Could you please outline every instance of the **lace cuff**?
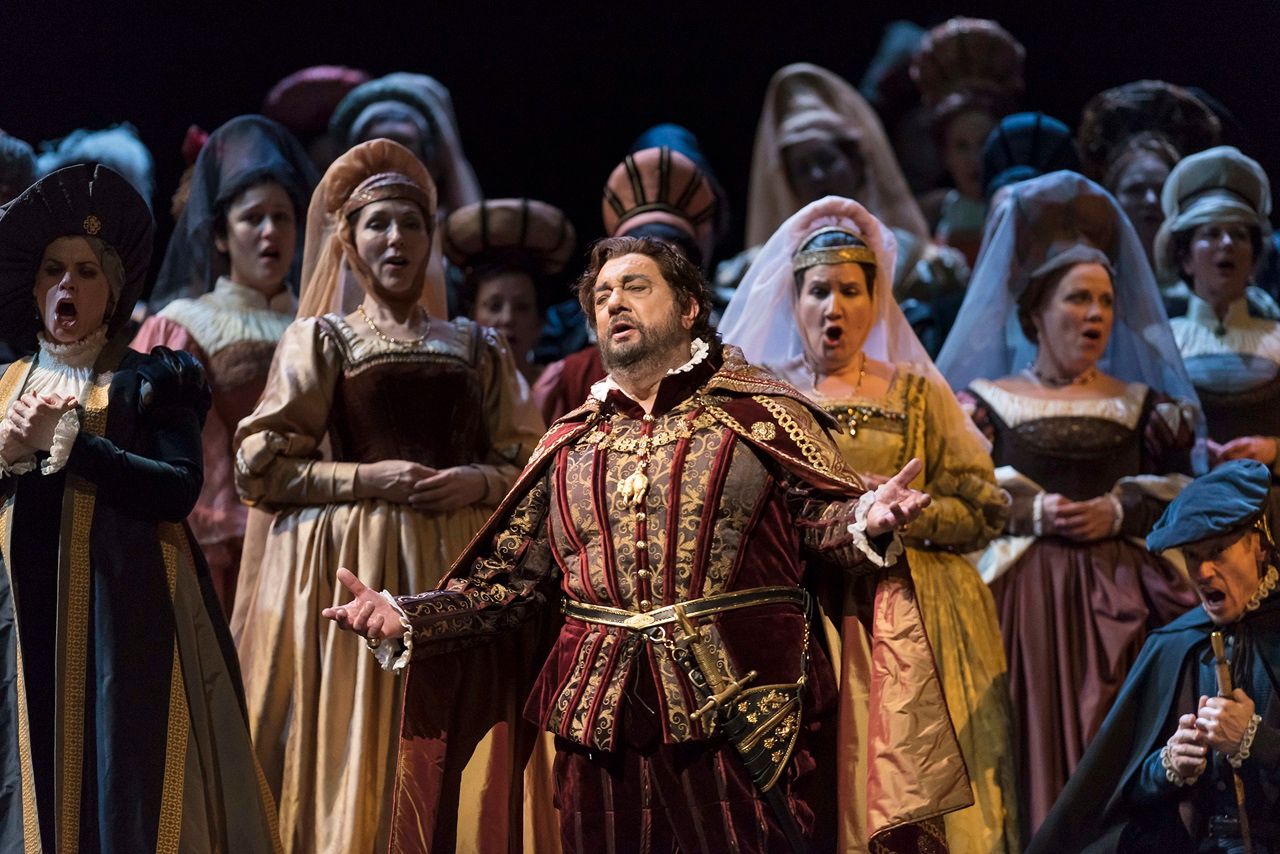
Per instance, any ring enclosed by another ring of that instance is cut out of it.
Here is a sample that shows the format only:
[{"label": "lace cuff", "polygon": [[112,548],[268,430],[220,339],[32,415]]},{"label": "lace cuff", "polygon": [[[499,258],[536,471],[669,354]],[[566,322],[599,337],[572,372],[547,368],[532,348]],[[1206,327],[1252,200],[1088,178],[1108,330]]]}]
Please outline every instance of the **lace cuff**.
[{"label": "lace cuff", "polygon": [[396,610],[404,633],[401,639],[384,641],[370,647],[383,670],[399,674],[411,660],[413,650],[412,635],[412,628],[403,610],[388,591],[384,590],[380,593]]},{"label": "lace cuff", "polygon": [[80,422],[79,413],[75,408],[63,413],[55,428],[49,455],[40,465],[41,474],[48,475],[60,471],[66,464],[71,452],[80,428]]},{"label": "lace cuff", "polygon": [[1226,757],[1228,762],[1237,771],[1250,756],[1253,743],[1257,735],[1258,729],[1262,719],[1258,714],[1254,714],[1251,718],[1244,734],[1237,752]]},{"label": "lace cuff", "polygon": [[25,457],[20,458],[12,463],[6,463],[0,456],[0,477],[6,476],[15,477],[23,475],[35,470],[37,466],[37,462],[34,456],[29,455]]},{"label": "lace cuff", "polygon": [[1182,777],[1176,770],[1173,765],[1170,752],[1170,746],[1166,745],[1160,751],[1160,761],[1164,771],[1166,779],[1171,783],[1180,788],[1194,785],[1203,773],[1206,766],[1202,766],[1200,771],[1191,777],[1187,778]]},{"label": "lace cuff", "polygon": [[849,525],[847,529],[853,539],[853,545],[868,558],[873,565],[883,568],[894,566],[904,549],[902,541],[897,531],[892,532],[892,538],[882,555],[870,541],[866,531],[868,514],[872,505],[878,500],[882,486],[873,492],[866,492],[859,499],[854,510],[854,522]]}]

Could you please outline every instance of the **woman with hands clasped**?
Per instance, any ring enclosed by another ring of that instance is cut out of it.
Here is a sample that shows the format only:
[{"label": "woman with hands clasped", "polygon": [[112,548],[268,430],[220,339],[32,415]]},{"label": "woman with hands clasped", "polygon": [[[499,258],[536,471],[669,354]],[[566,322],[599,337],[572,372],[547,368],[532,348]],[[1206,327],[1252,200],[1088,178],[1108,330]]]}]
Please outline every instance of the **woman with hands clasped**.
[{"label": "woman with hands clasped", "polygon": [[1055,172],[1018,184],[993,213],[969,292],[937,365],[954,388],[967,388],[974,419],[991,439],[997,479],[1014,497],[1005,535],[990,543],[978,565],[994,596],[1008,659],[1021,804],[1033,830],[1042,820],[1104,719],[1148,632],[1186,611],[1196,600],[1182,574],[1139,542],[1186,480],[1195,417],[1195,393],[1179,359],[1157,289],[1136,234],[1114,199],[1097,185],[1071,172]]},{"label": "woman with hands clasped", "polygon": [[387,140],[373,140],[351,149],[331,166],[314,194],[308,217],[299,317],[281,339],[261,402],[236,432],[236,483],[243,500],[275,512],[258,571],[243,577],[233,619],[255,739],[269,784],[279,793],[281,834],[287,850],[329,852],[366,851],[385,845],[399,713],[399,685],[383,676],[373,655],[334,637],[336,628],[320,620],[321,610],[346,598],[333,584],[333,567],[348,566],[376,588],[398,593],[432,588],[505,494],[541,430],[536,418],[520,420],[513,363],[499,334],[464,320],[446,321],[443,289],[429,288],[426,274],[435,223],[435,187],[425,168],[406,148]]},{"label": "woman with hands clasped", "polygon": [[0,376],[0,657],[0,851],[206,851],[268,852],[276,849],[270,801],[263,791],[241,699],[235,654],[199,548],[184,520],[197,501],[202,482],[201,427],[211,401],[203,370],[189,354],[158,346],[145,354],[127,349],[126,321],[142,290],[154,228],[147,204],[122,176],[99,164],[80,164],[53,171],[11,202],[0,221],[0,342],[33,354],[10,364]]}]

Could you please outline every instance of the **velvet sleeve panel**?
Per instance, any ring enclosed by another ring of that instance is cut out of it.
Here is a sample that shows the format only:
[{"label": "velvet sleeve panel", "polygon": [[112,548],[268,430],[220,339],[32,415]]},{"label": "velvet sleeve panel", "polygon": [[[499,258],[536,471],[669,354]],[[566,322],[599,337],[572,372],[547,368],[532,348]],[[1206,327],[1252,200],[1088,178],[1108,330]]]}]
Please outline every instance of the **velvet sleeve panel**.
[{"label": "velvet sleeve panel", "polygon": [[1143,468],[1145,473],[1156,474],[1192,474],[1191,453],[1195,443],[1195,437],[1192,426],[1174,400],[1164,394],[1151,389],[1146,398],[1140,422],[1143,438]]},{"label": "velvet sleeve panel", "polygon": [[456,576],[434,591],[395,599],[410,626],[414,661],[476,644],[486,638],[513,629],[545,607],[547,599],[546,588],[555,581],[555,564],[552,558],[547,524],[550,504],[550,474],[534,482],[469,567],[467,574]]},{"label": "velvet sleeve panel", "polygon": [[242,499],[252,506],[260,503],[270,507],[322,504],[354,500],[356,463],[322,460],[321,444],[327,432],[337,383],[342,369],[342,356],[335,338],[325,332],[322,318],[304,318],[294,322],[283,335],[274,356],[263,395],[253,413],[240,422],[234,441],[236,452],[236,487]]},{"label": "velvet sleeve panel", "polygon": [[[196,504],[203,482],[202,428],[204,412],[186,395],[158,401],[144,411],[128,416],[137,419],[137,443],[132,451],[121,447],[109,436],[95,436],[82,429],[75,439],[66,467],[68,471],[95,484],[99,500],[129,506],[133,512],[163,521],[180,522],[188,516]],[[111,407],[139,408],[134,370],[123,370],[117,374],[119,384],[113,382]],[[156,356],[133,357],[153,373],[169,369]]]},{"label": "velvet sleeve panel", "polygon": [[[1165,395],[1152,391],[1147,396],[1139,425],[1143,436],[1143,469],[1146,474],[1179,476],[1191,473],[1190,453],[1195,441],[1190,425],[1179,417],[1175,402]],[[1112,491],[1124,509],[1120,533],[1129,537],[1145,538],[1168,505],[1168,500],[1158,494],[1158,490],[1125,487]]]}]

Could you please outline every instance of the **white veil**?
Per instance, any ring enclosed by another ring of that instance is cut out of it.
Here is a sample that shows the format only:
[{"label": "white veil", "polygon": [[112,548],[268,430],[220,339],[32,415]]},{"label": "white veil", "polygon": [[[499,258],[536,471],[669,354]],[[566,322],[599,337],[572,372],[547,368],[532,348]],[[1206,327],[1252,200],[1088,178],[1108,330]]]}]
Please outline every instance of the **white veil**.
[{"label": "white veil", "polygon": [[[943,391],[949,388],[894,299],[892,286],[897,250],[895,234],[859,203],[843,197],[829,196],[809,204],[786,220],[770,237],[752,263],[730,301],[718,329],[723,340],[740,348],[749,362],[765,367],[809,393],[813,374],[807,366],[803,343],[795,318],[796,290],[791,260],[805,240],[820,228],[834,226],[854,231],[873,252],[877,260],[872,296],[875,319],[862,348],[869,358],[896,364],[907,363]],[[937,414],[942,428],[952,435],[965,431],[978,439],[986,449],[990,447],[951,395],[946,395],[950,405]]]},{"label": "white veil", "polygon": [[[1016,184],[988,219],[983,241],[962,307],[937,363],[952,388],[963,389],[977,379],[997,379],[1017,372],[1032,362],[1037,349],[1024,335],[1017,317],[1017,301],[1031,279],[1031,273],[1056,254],[1087,246],[1105,253],[1112,267],[1115,296],[1114,324],[1108,344],[1098,368],[1123,382],[1138,382],[1199,408],[1199,401],[1179,354],[1153,273],[1136,232],[1112,196],[1099,185],[1074,172],[1058,171]],[[1109,233],[1108,245],[1096,245],[1086,236],[1092,231]],[[1084,222],[1082,199],[1090,200],[1088,218],[1106,217],[1108,222]],[[1075,229],[1074,244],[1066,232]]]}]

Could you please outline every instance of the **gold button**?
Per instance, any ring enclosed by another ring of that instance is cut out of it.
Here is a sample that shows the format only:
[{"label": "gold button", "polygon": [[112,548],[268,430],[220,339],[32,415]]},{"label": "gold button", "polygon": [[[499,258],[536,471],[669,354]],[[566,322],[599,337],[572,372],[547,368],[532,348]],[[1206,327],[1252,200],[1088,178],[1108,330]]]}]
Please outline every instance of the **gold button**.
[{"label": "gold button", "polygon": [[636,519],[642,522],[647,520],[647,514],[642,511],[636,514]]},{"label": "gold button", "polygon": [[644,599],[639,602],[639,607],[641,611],[649,611],[652,607],[651,601],[647,599]]},{"label": "gold button", "polygon": [[637,549],[645,549],[647,546],[647,542],[644,540],[637,540],[636,545]]},{"label": "gold button", "polygon": [[650,413],[646,413],[642,419],[645,422],[652,423],[654,420],[654,416]]},{"label": "gold button", "polygon": [[648,579],[651,574],[649,570],[640,569],[637,574],[638,574],[639,578],[644,579]]}]

